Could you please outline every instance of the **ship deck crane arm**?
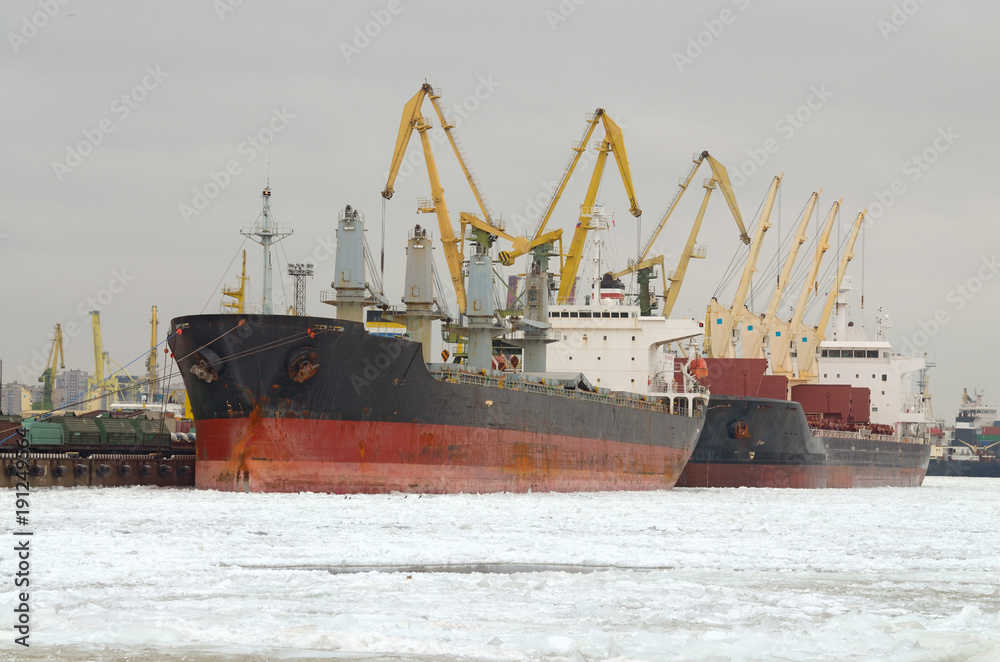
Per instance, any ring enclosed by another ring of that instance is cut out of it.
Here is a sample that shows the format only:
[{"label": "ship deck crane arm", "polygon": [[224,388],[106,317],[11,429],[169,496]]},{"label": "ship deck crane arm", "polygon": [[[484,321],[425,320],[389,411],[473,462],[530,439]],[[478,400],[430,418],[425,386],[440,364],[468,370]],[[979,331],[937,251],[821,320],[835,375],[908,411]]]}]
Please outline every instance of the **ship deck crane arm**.
[{"label": "ship deck crane arm", "polygon": [[[764,342],[774,324],[778,307],[785,291],[800,248],[807,238],[805,233],[821,190],[817,190],[811,195],[796,231],[790,248],[777,279],[776,285],[765,311],[754,325],[754,330],[743,336],[743,358],[764,358]],[[745,311],[743,315],[753,317],[749,311]]]},{"label": "ship deck crane arm", "polygon": [[771,226],[770,218],[783,174],[782,172],[774,178],[768,192],[754,238],[751,243],[742,275],[732,306],[728,309],[721,306],[714,297],[709,304],[709,324],[706,328],[706,342],[711,358],[731,358],[735,356],[735,349],[733,345],[732,333],[743,316],[743,312],[753,276],[762,246],[764,235]]},{"label": "ship deck crane arm", "polygon": [[830,248],[829,239],[833,225],[842,203],[842,198],[834,202],[829,212],[819,239],[809,271],[801,290],[789,325],[791,329],[797,330],[801,325],[810,294],[816,291],[818,287],[816,280],[825,252]]},{"label": "ship deck crane arm", "polygon": [[854,257],[853,249],[867,210],[863,210],[858,214],[841,258],[835,280],[828,295],[827,300],[817,325],[816,344],[826,338],[825,330],[831,317],[834,305],[839,295],[839,291],[845,275],[848,264]]},{"label": "ship deck crane arm", "polygon": [[495,221],[483,194],[480,190],[479,182],[468,163],[468,160],[453,131],[455,125],[445,116],[438,101],[441,97],[440,92],[433,89],[430,85],[425,83],[426,96],[430,99],[436,114],[447,137],[462,170],[471,188],[478,205],[487,223],[495,226]]},{"label": "ship deck crane arm", "polygon": [[816,356],[816,350],[826,337],[826,328],[829,323],[835,303],[839,295],[839,291],[849,263],[854,257],[853,249],[867,210],[863,210],[857,216],[840,261],[839,266],[817,325],[813,328],[812,333],[806,335],[807,341],[798,349],[799,379],[805,381],[814,381],[818,376]]}]

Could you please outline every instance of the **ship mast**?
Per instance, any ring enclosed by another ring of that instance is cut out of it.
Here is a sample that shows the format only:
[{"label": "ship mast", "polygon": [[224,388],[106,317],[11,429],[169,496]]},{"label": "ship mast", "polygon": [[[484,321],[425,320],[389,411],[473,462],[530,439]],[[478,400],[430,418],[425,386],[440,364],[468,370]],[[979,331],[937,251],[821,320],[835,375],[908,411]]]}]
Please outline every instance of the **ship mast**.
[{"label": "ship mast", "polygon": [[262,193],[263,206],[260,224],[256,223],[248,229],[244,229],[241,234],[248,237],[258,237],[256,241],[262,245],[263,249],[262,302],[262,314],[273,314],[272,295],[272,271],[270,247],[282,239],[292,234],[292,230],[283,230],[272,224],[270,213],[270,194],[269,181]]}]

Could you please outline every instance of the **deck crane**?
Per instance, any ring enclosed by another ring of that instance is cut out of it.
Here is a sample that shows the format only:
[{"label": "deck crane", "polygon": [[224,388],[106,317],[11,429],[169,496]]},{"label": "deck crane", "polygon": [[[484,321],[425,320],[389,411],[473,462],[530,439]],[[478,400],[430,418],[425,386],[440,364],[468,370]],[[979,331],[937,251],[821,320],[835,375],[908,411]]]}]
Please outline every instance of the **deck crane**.
[{"label": "deck crane", "polygon": [[64,361],[63,338],[60,324],[56,324],[46,368],[37,380],[43,383],[42,397],[41,401],[33,404],[32,409],[37,410],[49,411],[54,408],[53,401],[53,394],[57,368],[65,369]]},{"label": "deck crane", "polygon": [[790,249],[777,280],[776,286],[764,314],[758,316],[746,310],[744,317],[745,328],[742,334],[742,358],[765,358],[764,347],[765,338],[769,338],[771,328],[774,326],[778,307],[785,291],[800,248],[807,238],[805,232],[822,189],[818,189],[810,197],[795,235]]},{"label": "deck crane", "polygon": [[762,246],[764,235],[771,226],[770,218],[783,174],[775,176],[768,192],[757,228],[749,250],[743,273],[732,306],[724,309],[714,296],[709,304],[705,328],[705,343],[707,355],[713,358],[735,358],[735,342],[734,335],[739,323],[743,318],[746,300],[749,293],[751,281]]},{"label": "deck crane", "polygon": [[[560,285],[557,297],[557,304],[568,304],[575,284],[586,241],[588,231],[598,227],[592,223],[594,208],[608,154],[613,153],[630,202],[629,212],[635,217],[641,216],[641,210],[637,203],[622,132],[619,126],[609,117],[604,109],[598,108],[592,117],[587,120],[591,125],[585,135],[586,141],[598,123],[602,123],[606,134],[597,149],[598,155],[584,202],[581,206],[581,213],[571,243],[570,248],[560,274]],[[547,213],[551,213],[552,203]]]},{"label": "deck crane", "polygon": [[[653,304],[648,292],[648,284],[652,277],[654,267],[659,266],[663,278],[665,298],[662,317],[669,317],[681,288],[688,264],[692,258],[703,258],[707,255],[704,247],[695,245],[711,192],[720,187],[740,230],[740,237],[744,244],[749,244],[750,240],[743,223],[734,192],[725,167],[707,152],[703,152],[692,159],[693,165],[686,177],[678,183],[678,190],[638,257],[625,269],[613,274],[616,279],[628,273],[635,273],[640,287],[640,308],[642,316],[652,315]],[[703,185],[706,190],[700,209],[677,267],[672,276],[665,273],[663,255],[647,257],[651,249],[701,165],[707,159],[713,173],[712,177],[705,180]]]},{"label": "deck crane", "polygon": [[798,345],[798,369],[799,375],[797,381],[814,383],[818,379],[816,355],[817,349],[826,336],[826,328],[828,324],[844,278],[848,264],[854,257],[853,249],[867,211],[866,208],[858,214],[841,258],[835,279],[827,296],[827,300],[816,327],[804,331],[800,334],[796,332],[796,337],[804,338],[803,342]]},{"label": "deck crane", "polygon": [[[773,374],[782,375],[792,378],[794,374],[791,353],[791,345],[796,337],[801,337],[801,323],[810,294],[818,291],[817,278],[822,260],[826,251],[830,248],[829,237],[843,199],[840,199],[833,203],[816,246],[813,260],[804,282],[791,319],[787,322],[779,319],[775,319],[770,331],[770,363]],[[803,337],[803,343],[807,338]]]}]

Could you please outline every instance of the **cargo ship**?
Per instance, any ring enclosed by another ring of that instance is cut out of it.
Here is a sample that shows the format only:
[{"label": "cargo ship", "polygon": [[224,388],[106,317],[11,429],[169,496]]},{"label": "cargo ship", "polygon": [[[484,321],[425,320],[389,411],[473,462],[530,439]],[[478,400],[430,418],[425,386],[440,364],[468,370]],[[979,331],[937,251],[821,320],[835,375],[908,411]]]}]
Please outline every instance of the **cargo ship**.
[{"label": "cargo ship", "polygon": [[984,393],[976,388],[971,395],[966,388],[962,396],[959,412],[956,418],[953,436],[950,444],[933,446],[927,474],[934,476],[1000,477],[1000,461],[997,450],[1000,446],[1000,421],[997,417],[997,406],[985,404]]},{"label": "cargo ship", "polygon": [[[348,206],[338,220],[336,279],[321,299],[338,307],[336,317],[272,314],[266,294],[260,315],[222,314],[179,317],[171,321],[170,349],[184,379],[197,431],[196,486],[205,489],[264,492],[421,493],[634,490],[668,489],[674,486],[700,435],[710,394],[692,381],[656,395],[608,389],[578,370],[550,371],[545,364],[547,297],[541,297],[524,317],[529,320],[522,372],[492,370],[492,339],[510,330],[493,313],[492,264],[486,250],[477,250],[468,262],[468,315],[451,324],[465,333],[468,365],[430,362],[430,321],[442,316],[434,291],[430,236],[419,226],[408,236],[405,308],[385,314],[405,323],[412,338],[388,338],[365,331],[363,309],[379,299],[366,276],[363,216]],[[253,232],[266,244],[274,237],[269,188],[264,190],[264,209]],[[548,288],[548,274],[537,269],[527,287]],[[697,323],[689,323],[665,340],[676,340],[697,333]],[[269,285],[269,259],[265,250],[265,292]]]},{"label": "cargo ship", "polygon": [[[825,329],[831,313],[835,312],[833,340],[809,344],[820,336],[801,337],[798,371],[792,372],[791,353],[785,374],[769,368],[757,317],[743,307],[780,178],[775,177],[753,239],[742,279],[732,309],[722,309],[713,299],[703,330],[722,327],[703,339],[708,358],[700,358],[699,348],[689,345],[685,358],[672,361],[667,358],[648,367],[647,392],[653,394],[695,374],[713,395],[699,442],[676,486],[681,487],[750,487],[839,488],[920,485],[926,473],[930,451],[928,407],[925,390],[926,359],[895,355],[880,330],[876,341],[865,340],[848,318],[845,272],[864,213],[858,215],[818,328]],[[600,279],[599,292],[589,297],[590,309],[584,314],[554,306],[552,326],[563,335],[549,359],[557,370],[576,365],[614,389],[641,382],[646,346],[636,344],[636,328],[652,329],[671,321],[625,305],[624,286],[609,273]],[[822,256],[840,201],[830,212],[800,302],[811,296]],[[800,240],[788,257],[779,282],[786,283],[818,192],[813,197],[799,229]],[[787,328],[772,332],[770,357],[773,361],[780,348],[789,346]],[[672,272],[664,309],[666,314],[682,280]],[[631,328],[615,322],[615,310],[628,311]],[[682,273],[686,259],[695,256],[691,238],[676,273]],[[735,358],[740,321],[743,325],[743,358]],[[640,375],[626,375],[621,365],[638,366]],[[772,316],[782,293],[778,289],[769,308]],[[614,369],[608,368],[607,354],[615,353]],[[806,356],[814,357],[818,366],[806,363]],[[920,375],[920,385],[913,386],[913,375]],[[789,387],[790,375],[797,383]]]},{"label": "cargo ship", "polygon": [[[743,487],[838,488],[892,486],[920,486],[927,471],[931,445],[926,433],[927,420],[921,396],[900,396],[907,375],[924,369],[923,358],[893,356],[888,342],[866,342],[856,339],[849,342],[833,341],[821,345],[821,379],[834,381],[862,375],[880,385],[875,406],[871,406],[871,383],[863,387],[830,383],[799,385],[792,388],[792,399],[786,398],[787,378],[767,374],[767,359],[701,359],[707,369],[702,381],[712,393],[703,431],[676,487]],[[643,361],[649,343],[637,343],[636,338],[656,338],[658,331],[673,321],[641,315],[637,307],[620,304],[621,296],[605,287],[602,298],[587,306],[552,306],[552,324],[562,338],[550,349],[550,365],[559,370],[573,364],[612,389],[647,381],[647,394],[664,392],[687,377],[688,360],[663,353],[648,369]],[[850,358],[831,359],[834,346],[839,357],[850,348]],[[638,366],[635,374],[619,369],[623,366]],[[609,358],[618,369],[602,370]],[[864,359],[855,358],[855,351],[864,351]]]}]

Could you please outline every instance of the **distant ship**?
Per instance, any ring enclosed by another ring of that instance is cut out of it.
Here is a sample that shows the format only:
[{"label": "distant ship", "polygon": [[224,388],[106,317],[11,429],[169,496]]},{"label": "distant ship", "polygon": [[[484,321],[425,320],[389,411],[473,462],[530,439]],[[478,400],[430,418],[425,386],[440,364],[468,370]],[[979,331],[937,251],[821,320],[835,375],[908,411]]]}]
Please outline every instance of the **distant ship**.
[{"label": "distant ship", "polygon": [[983,391],[976,388],[971,395],[965,388],[955,424],[954,435],[949,445],[940,445],[933,448],[927,475],[940,476],[992,477],[1000,477],[1000,461],[997,450],[1000,446],[1000,421],[997,417],[997,406],[986,405]]}]

